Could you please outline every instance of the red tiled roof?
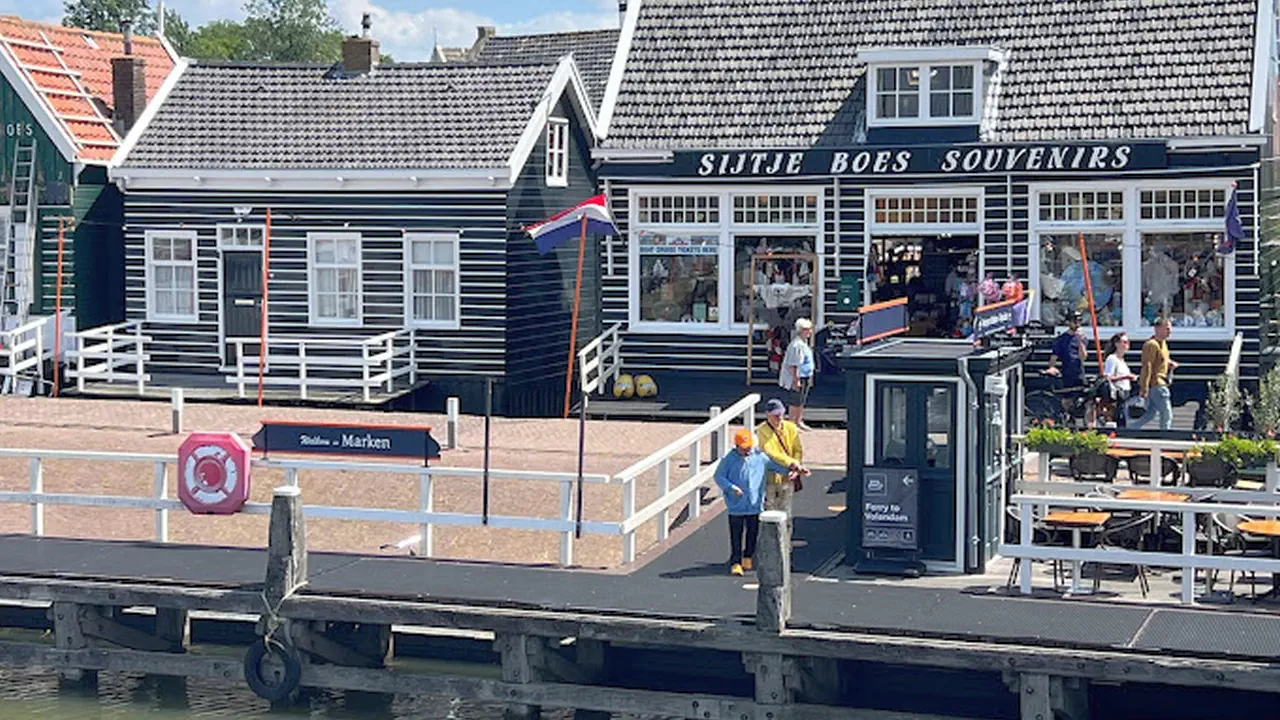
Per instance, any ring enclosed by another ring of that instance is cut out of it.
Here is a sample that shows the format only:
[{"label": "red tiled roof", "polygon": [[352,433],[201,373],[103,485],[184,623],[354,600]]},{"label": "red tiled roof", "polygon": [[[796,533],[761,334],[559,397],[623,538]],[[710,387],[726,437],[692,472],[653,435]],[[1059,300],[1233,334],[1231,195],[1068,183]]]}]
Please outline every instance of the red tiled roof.
[{"label": "red tiled roof", "polygon": [[[105,161],[112,157],[121,140],[112,129],[108,114],[95,105],[110,109],[113,105],[111,58],[123,56],[123,35],[84,30],[30,21],[14,16],[0,16],[0,45],[16,63],[46,103],[45,111],[55,115],[76,143],[78,160]],[[135,36],[132,52],[146,60],[146,91],[148,100],[152,99],[175,64],[159,39]]]}]

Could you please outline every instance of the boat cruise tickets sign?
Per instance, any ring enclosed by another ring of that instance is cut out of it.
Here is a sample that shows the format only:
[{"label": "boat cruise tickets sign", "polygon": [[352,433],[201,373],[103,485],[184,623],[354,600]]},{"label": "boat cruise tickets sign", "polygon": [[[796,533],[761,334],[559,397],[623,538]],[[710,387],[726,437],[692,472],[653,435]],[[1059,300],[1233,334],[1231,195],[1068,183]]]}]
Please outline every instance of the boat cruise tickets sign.
[{"label": "boat cruise tickets sign", "polygon": [[724,178],[897,176],[906,175],[960,175],[990,173],[1085,173],[1162,169],[1167,166],[1166,145],[1161,142],[1097,143],[1083,142],[1060,144],[979,144],[884,146],[868,146],[839,149],[820,148],[804,150],[770,149],[688,151],[673,152],[669,163],[614,162],[605,164],[605,171],[622,175],[661,175],[671,177]]}]

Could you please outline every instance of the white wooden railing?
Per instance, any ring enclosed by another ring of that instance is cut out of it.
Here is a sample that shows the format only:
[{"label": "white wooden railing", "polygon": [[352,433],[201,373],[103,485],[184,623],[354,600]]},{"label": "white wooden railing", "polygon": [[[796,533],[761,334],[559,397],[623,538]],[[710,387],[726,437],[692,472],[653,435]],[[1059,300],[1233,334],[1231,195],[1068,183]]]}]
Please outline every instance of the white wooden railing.
[{"label": "white wooden railing", "polygon": [[1224,373],[1232,382],[1238,382],[1239,372],[1239,367],[1242,355],[1244,338],[1242,333],[1237,333],[1233,340],[1228,361],[1226,365]]},{"label": "white wooden railing", "polygon": [[[177,466],[177,455],[0,448],[0,457],[28,460],[29,491],[0,491],[0,504],[26,504],[31,510],[31,533],[38,536],[45,534],[44,512],[47,505],[152,510],[155,514],[155,541],[169,542],[169,512],[186,510],[170,492],[174,481],[169,478],[170,468]],[[418,535],[413,540],[422,556],[432,557],[434,526],[481,527],[487,520],[478,513],[436,511],[434,502],[436,482],[456,479],[479,480],[483,475],[482,469],[416,465],[307,460],[256,459],[251,464],[256,470],[283,469],[286,484],[298,486],[300,471],[340,471],[376,475],[381,483],[394,482],[396,477],[415,480],[418,487],[418,510],[369,507],[304,505],[305,517],[370,522],[418,525]],[[151,467],[150,493],[130,495],[96,495],[77,493],[51,493],[44,490],[45,462],[50,460],[132,464]],[[576,527],[572,492],[577,474],[489,469],[491,480],[559,483],[560,508],[557,517],[488,515],[487,527],[554,532],[559,535],[559,563],[566,566],[572,564]],[[621,522],[583,521],[581,532],[614,536],[623,534]],[[253,515],[270,515],[271,503],[249,502],[241,511]],[[582,477],[585,483],[606,484],[617,482],[607,475],[587,474]]]},{"label": "white wooden railing", "polygon": [[583,393],[606,392],[609,386],[609,381],[618,377],[621,371],[621,351],[620,324],[615,324],[580,350],[578,354],[578,364],[580,371],[580,386]]},{"label": "white wooden railing", "polygon": [[68,350],[68,355],[75,359],[75,366],[67,374],[76,380],[78,390],[84,392],[86,381],[127,382],[136,384],[138,394],[142,395],[151,376],[145,371],[145,364],[150,358],[145,346],[152,339],[142,333],[142,321],[130,321],[76,332],[71,335],[75,347]]},{"label": "white wooden railing", "polygon": [[[411,329],[401,329],[370,337],[302,336],[268,336],[267,341],[267,357],[262,379],[264,385],[297,387],[302,400],[307,400],[310,391],[319,388],[358,388],[365,402],[370,402],[374,391],[384,387],[387,392],[392,391],[397,378],[408,376],[411,384],[416,383],[416,350]],[[260,344],[259,337],[233,337],[226,340],[234,346],[236,358],[235,372],[226,377],[227,382],[236,385],[240,397],[246,397],[248,388],[256,387],[262,356],[246,349]]]},{"label": "white wooden railing", "polygon": [[[1280,559],[1200,554],[1196,548],[1198,516],[1218,513],[1271,518],[1280,517],[1280,506],[1269,504],[1226,502],[1165,502],[1115,499],[1103,497],[1055,496],[1017,494],[1011,500],[1019,516],[1019,538],[1017,543],[1001,543],[1000,555],[1024,560],[1019,569],[1019,587],[1023,594],[1033,593],[1031,560],[1120,565],[1170,567],[1181,569],[1181,598],[1184,603],[1193,603],[1196,570],[1221,570],[1270,574],[1280,574]],[[1101,511],[1126,511],[1140,513],[1166,513],[1179,515],[1183,529],[1180,553],[1118,549],[1084,548],[1038,545],[1033,542],[1033,522],[1055,508],[1073,510],[1084,508]],[[1178,488],[1178,493],[1190,489]]]},{"label": "white wooden railing", "polygon": [[9,330],[0,331],[0,392],[8,391],[12,392],[20,379],[29,379],[44,382],[44,367],[43,362],[45,355],[44,341],[45,327],[53,318],[43,317],[29,322]]},{"label": "white wooden railing", "polygon": [[[623,484],[623,520],[621,526],[623,538],[623,563],[633,562],[636,556],[636,530],[644,524],[656,518],[658,522],[657,537],[659,543],[667,539],[670,525],[670,513],[672,506],[687,501],[690,521],[698,519],[701,509],[701,488],[713,479],[719,458],[709,458],[710,465],[703,465],[702,444],[704,439],[715,437],[719,442],[712,441],[713,447],[718,445],[722,452],[727,445],[729,425],[741,416],[744,426],[755,430],[755,407],[760,401],[760,394],[750,394],[723,411],[716,414],[706,422],[614,476],[614,481]],[[642,474],[657,469],[657,498],[644,508],[636,510],[636,481]],[[672,459],[682,456],[688,459],[689,477],[675,487],[671,487]]]}]

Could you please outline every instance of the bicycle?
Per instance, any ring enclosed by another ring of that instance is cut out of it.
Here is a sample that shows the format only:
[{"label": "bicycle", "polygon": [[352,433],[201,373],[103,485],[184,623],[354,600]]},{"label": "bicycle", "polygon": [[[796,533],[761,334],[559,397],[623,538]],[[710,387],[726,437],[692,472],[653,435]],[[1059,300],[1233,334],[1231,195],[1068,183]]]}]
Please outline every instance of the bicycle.
[{"label": "bicycle", "polygon": [[1042,372],[1028,373],[1028,377],[1049,380],[1053,386],[1028,392],[1024,399],[1024,412],[1026,417],[1034,423],[1045,424],[1050,423],[1074,429],[1087,429],[1088,425],[1086,421],[1099,392],[1106,382],[1106,378],[1093,378],[1086,376],[1082,385],[1070,387],[1059,387],[1060,377]]}]

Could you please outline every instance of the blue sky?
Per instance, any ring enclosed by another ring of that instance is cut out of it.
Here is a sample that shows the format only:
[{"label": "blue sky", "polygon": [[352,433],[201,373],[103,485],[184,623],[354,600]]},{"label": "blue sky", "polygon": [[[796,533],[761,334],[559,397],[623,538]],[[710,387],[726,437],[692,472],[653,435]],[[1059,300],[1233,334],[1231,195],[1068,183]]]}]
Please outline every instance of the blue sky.
[{"label": "blue sky", "polygon": [[[468,46],[474,41],[476,25],[494,25],[504,34],[610,27],[618,26],[617,0],[328,0],[332,16],[351,33],[358,28],[362,12],[372,12],[374,25],[373,33],[382,43],[383,51],[402,61],[426,59],[432,47],[433,28],[441,45]],[[165,0],[166,6],[176,8],[194,26],[219,18],[239,18],[243,16],[242,0]],[[0,0],[0,14],[13,14],[44,21],[60,22],[63,0]]]}]

